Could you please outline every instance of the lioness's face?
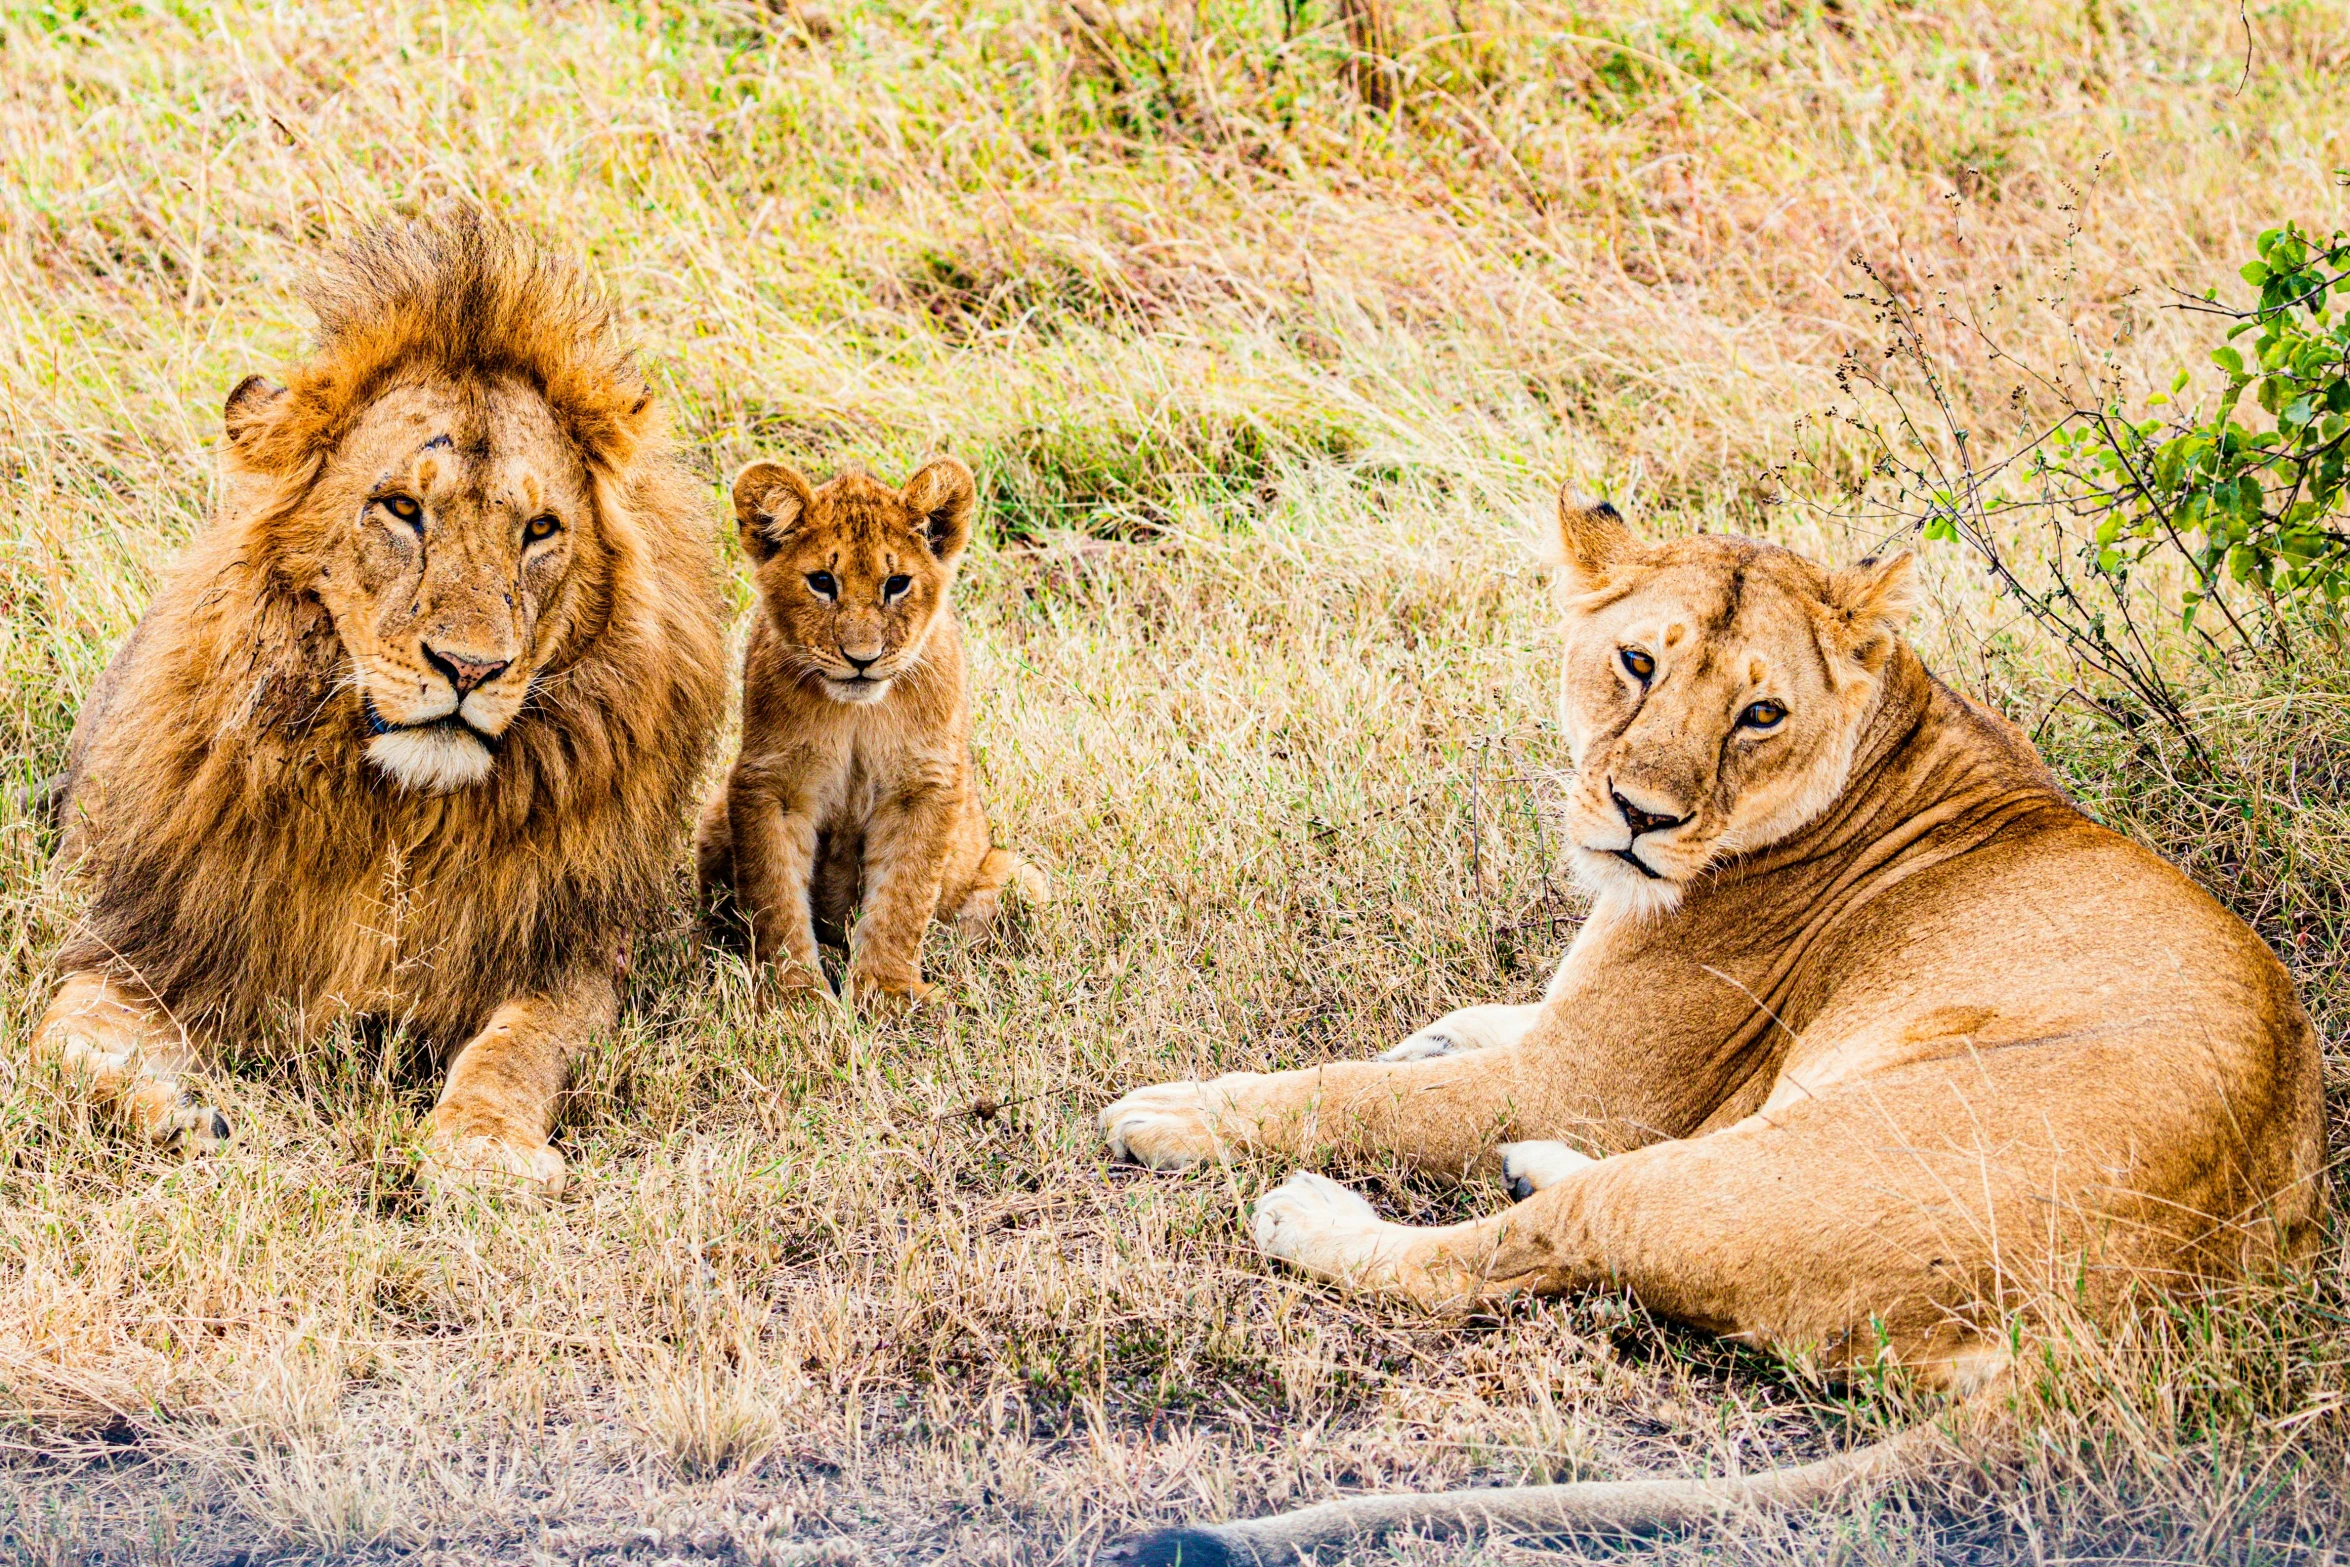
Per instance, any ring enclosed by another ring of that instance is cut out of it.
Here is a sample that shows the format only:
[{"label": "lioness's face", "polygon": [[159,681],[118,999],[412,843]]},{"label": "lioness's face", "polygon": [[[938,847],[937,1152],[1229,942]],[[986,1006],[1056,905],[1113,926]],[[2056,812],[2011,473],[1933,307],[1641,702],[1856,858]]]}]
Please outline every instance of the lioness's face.
[{"label": "lioness's face", "polygon": [[769,462],[752,463],[739,474],[732,491],[745,549],[755,566],[764,611],[795,666],[831,700],[853,704],[880,701],[896,678],[917,664],[952,586],[954,566],[969,537],[975,501],[974,479],[960,462],[948,457],[927,465],[899,490],[861,473],[845,473],[816,488],[793,469]]},{"label": "lioness's face", "polygon": [[315,587],[350,658],[373,763],[405,787],[438,793],[477,784],[493,772],[499,739],[516,719],[552,653],[562,644],[605,561],[584,464],[535,390],[520,384],[397,386],[372,403],[329,457],[307,503],[316,523]]},{"label": "lioness's face", "polygon": [[1561,526],[1567,553],[1561,591],[1565,612],[1561,714],[1577,769],[1563,822],[1579,879],[1637,910],[1669,909],[1685,887],[1721,859],[1780,841],[1812,821],[1843,792],[1902,605],[1908,557],[1832,573],[1774,546],[1743,539],[1697,538],[1652,547],[1638,543],[1611,509],[1562,502]]}]

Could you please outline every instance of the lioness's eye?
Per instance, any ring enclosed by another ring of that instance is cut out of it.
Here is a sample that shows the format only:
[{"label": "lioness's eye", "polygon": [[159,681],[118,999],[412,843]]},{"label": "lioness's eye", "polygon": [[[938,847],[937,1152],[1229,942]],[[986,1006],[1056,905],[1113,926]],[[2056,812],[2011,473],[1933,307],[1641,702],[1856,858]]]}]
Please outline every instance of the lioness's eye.
[{"label": "lioness's eye", "polygon": [[422,508],[416,500],[405,495],[394,494],[381,497],[381,504],[397,519],[412,526],[420,525],[422,517]]},{"label": "lioness's eye", "polygon": [[543,514],[530,520],[524,527],[524,538],[527,544],[544,541],[560,531],[561,525],[558,518],[551,514]]},{"label": "lioness's eye", "polygon": [[811,589],[820,596],[829,599],[835,596],[837,589],[837,584],[831,573],[824,571],[809,573],[806,579]]},{"label": "lioness's eye", "polygon": [[1637,649],[1625,648],[1620,650],[1621,661],[1626,671],[1645,684],[1655,672],[1655,661],[1650,655]]},{"label": "lioness's eye", "polygon": [[1761,730],[1773,729],[1786,718],[1786,709],[1778,702],[1765,700],[1752,704],[1741,713],[1740,722],[1746,727]]},{"label": "lioness's eye", "polygon": [[884,585],[886,598],[892,600],[898,598],[909,590],[911,583],[910,575],[896,574],[887,579]]}]

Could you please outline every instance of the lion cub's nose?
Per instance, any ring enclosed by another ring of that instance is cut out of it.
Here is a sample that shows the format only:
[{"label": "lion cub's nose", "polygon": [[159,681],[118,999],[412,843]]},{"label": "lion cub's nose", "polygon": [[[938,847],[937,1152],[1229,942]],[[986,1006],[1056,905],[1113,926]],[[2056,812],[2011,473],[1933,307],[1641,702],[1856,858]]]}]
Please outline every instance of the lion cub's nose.
[{"label": "lion cub's nose", "polygon": [[1618,790],[1611,788],[1611,797],[1634,838],[1649,832],[1666,830],[1681,825],[1687,816],[1670,816],[1643,809],[1632,803]]},{"label": "lion cub's nose", "polygon": [[492,679],[509,667],[510,660],[485,661],[454,653],[445,653],[423,643],[422,650],[427,661],[447,679],[460,698]]},{"label": "lion cub's nose", "polygon": [[874,646],[870,652],[860,653],[844,645],[841,649],[843,658],[861,674],[874,663],[878,662],[884,650],[881,646]]}]

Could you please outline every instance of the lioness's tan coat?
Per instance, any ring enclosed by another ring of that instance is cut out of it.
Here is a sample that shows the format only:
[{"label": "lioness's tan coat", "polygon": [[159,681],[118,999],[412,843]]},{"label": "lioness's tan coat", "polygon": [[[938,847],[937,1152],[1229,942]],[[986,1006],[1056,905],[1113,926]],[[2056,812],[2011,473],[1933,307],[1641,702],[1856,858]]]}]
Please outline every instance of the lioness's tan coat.
[{"label": "lioness's tan coat", "polygon": [[461,214],[380,231],[349,248],[317,281],[318,350],[277,388],[253,376],[228,399],[224,503],[105,671],[72,738],[65,855],[88,884],[89,906],[58,960],[65,977],[33,1043],[152,1136],[223,1137],[226,1121],[191,1096],[183,1077],[208,1041],[298,1041],[353,1013],[399,1022],[452,1062],[430,1132],[428,1173],[559,1187],[563,1164],[546,1140],[571,1050],[613,1019],[624,945],[673,875],[722,699],[720,622],[708,527],[606,305],[567,267],[478,218]]},{"label": "lioness's tan coat", "polygon": [[[1469,1008],[1404,1043],[1386,1059],[1148,1088],[1102,1113],[1113,1146],[1157,1167],[1230,1153],[1386,1155],[1457,1177],[1498,1170],[1524,1201],[1495,1217],[1433,1230],[1386,1224],[1335,1182],[1301,1174],[1258,1203],[1259,1244],[1306,1270],[1436,1307],[1621,1283],[1659,1313],[1846,1369],[1890,1357],[1943,1387],[1980,1387],[2005,1367],[2010,1323],[2055,1300],[2104,1313],[2145,1289],[2232,1272],[2292,1250],[2313,1233],[2324,1148],[2318,1044],[2283,968],[2252,931],[2166,862],[2081,815],[2013,725],[1934,681],[1899,635],[1907,560],[1829,572],[1765,543],[1714,537],[1643,547],[1610,511],[1562,503],[1565,621],[1562,715],[1578,766],[1563,825],[1597,902],[1538,1007]],[[1470,1516],[1585,1524],[1688,1516],[1703,1490],[1609,1502],[1571,1487],[1446,1507],[1336,1508],[1180,1538],[1191,1563],[1286,1552],[1366,1523]],[[1782,1494],[1817,1494],[1827,1470]]]}]

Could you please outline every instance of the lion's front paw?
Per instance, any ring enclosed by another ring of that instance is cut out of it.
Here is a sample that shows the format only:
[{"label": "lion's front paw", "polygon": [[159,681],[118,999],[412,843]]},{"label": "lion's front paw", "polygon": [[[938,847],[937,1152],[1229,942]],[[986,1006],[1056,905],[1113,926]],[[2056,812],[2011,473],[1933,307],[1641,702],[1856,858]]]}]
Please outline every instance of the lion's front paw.
[{"label": "lion's front paw", "polygon": [[1102,1110],[1099,1119],[1114,1158],[1163,1171],[1177,1170],[1221,1155],[1226,1140],[1218,1135],[1216,1123],[1232,1102],[1226,1078],[1210,1082],[1188,1081],[1158,1085],[1134,1091]]},{"label": "lion's front paw", "polygon": [[1348,1279],[1379,1262],[1381,1238],[1394,1227],[1381,1220],[1369,1202],[1335,1181],[1314,1173],[1298,1172],[1256,1202],[1252,1230],[1260,1251],[1320,1277]]},{"label": "lion's front paw", "polygon": [[127,1098],[130,1119],[153,1144],[201,1155],[215,1153],[226,1147],[233,1137],[229,1121],[223,1113],[207,1103],[173,1077],[151,1077],[140,1079]]},{"label": "lion's front paw", "polygon": [[562,1156],[548,1144],[487,1131],[467,1131],[436,1124],[427,1136],[418,1179],[431,1192],[443,1196],[464,1192],[518,1196],[529,1202],[550,1201],[561,1193],[567,1176]]},{"label": "lion's front paw", "polygon": [[1454,1054],[1471,1047],[1461,1042],[1440,1020],[1409,1036],[1397,1045],[1381,1053],[1376,1059],[1385,1062],[1411,1062]]},{"label": "lion's front paw", "polygon": [[1597,1162],[1561,1141],[1527,1141],[1501,1145],[1499,1149],[1505,1188],[1514,1200],[1523,1200]]},{"label": "lion's front paw", "polygon": [[862,1010],[882,1015],[897,1015],[931,1000],[934,988],[908,972],[851,966],[844,989],[844,997]]}]

